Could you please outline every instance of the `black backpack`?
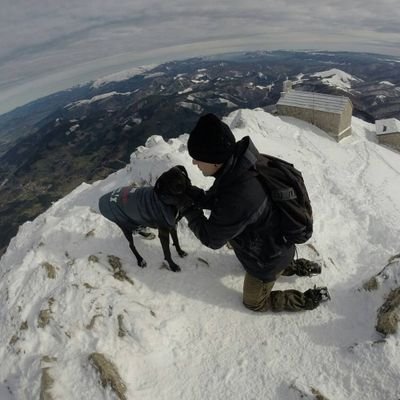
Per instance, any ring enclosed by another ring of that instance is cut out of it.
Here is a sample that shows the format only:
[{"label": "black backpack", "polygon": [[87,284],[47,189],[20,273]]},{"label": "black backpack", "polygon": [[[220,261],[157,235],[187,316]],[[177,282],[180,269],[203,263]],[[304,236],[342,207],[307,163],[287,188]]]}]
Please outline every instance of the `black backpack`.
[{"label": "black backpack", "polygon": [[260,154],[256,164],[256,170],[259,178],[270,197],[273,203],[279,210],[281,214],[280,228],[284,240],[290,243],[299,244],[304,243],[311,238],[313,231],[313,220],[312,209],[310,201],[301,172],[296,169],[292,164],[278,158],[264,154]]}]

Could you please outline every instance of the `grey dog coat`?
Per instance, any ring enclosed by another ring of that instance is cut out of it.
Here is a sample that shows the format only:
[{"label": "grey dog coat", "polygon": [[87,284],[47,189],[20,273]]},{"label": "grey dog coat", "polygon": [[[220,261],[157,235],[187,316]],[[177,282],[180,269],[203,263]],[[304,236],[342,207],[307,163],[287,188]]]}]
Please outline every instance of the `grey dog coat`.
[{"label": "grey dog coat", "polygon": [[153,187],[147,187],[135,188],[131,186],[117,188],[113,191],[102,196],[99,200],[99,208],[102,215],[119,226],[134,231],[140,227],[163,228],[173,228],[176,224],[177,211],[175,207],[162,203]]}]

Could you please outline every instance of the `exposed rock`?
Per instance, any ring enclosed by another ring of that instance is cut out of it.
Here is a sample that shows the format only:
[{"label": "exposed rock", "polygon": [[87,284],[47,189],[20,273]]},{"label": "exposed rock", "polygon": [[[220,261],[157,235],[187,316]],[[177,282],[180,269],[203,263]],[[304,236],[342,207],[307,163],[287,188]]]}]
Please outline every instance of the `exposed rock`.
[{"label": "exposed rock", "polygon": [[314,396],[315,396],[315,400],[330,400],[322,394],[321,395],[320,391],[312,387],[311,386],[311,391]]},{"label": "exposed rock", "polygon": [[94,326],[94,324],[96,320],[98,317],[102,317],[102,315],[101,314],[97,314],[93,316],[89,324],[87,326],[86,324],[86,329],[91,330]]},{"label": "exposed rock", "polygon": [[89,289],[95,289],[97,288],[93,286],[86,282],[82,285],[86,288]]},{"label": "exposed rock", "polygon": [[367,291],[370,291],[377,290],[379,286],[378,281],[376,277],[376,276],[371,277],[368,281],[363,284],[363,289]]},{"label": "exposed rock", "polygon": [[41,265],[46,271],[47,273],[47,277],[50,279],[55,279],[56,277],[56,268],[51,264],[47,262],[43,262]]},{"label": "exposed rock", "polygon": [[[42,367],[42,373],[40,387],[40,400],[53,400],[53,397],[50,392],[52,387],[53,387],[54,381],[54,380],[50,374],[50,366],[46,366]],[[54,358],[48,356],[44,356],[41,361],[42,365],[50,363],[57,360]]]},{"label": "exposed rock", "polygon": [[378,311],[378,315],[377,319],[376,330],[381,333],[386,335],[389,334],[393,334],[397,332],[398,324],[400,317],[400,287],[399,287],[391,291],[385,302]]},{"label": "exposed rock", "polygon": [[14,335],[13,335],[9,342],[9,343],[12,347],[19,339],[18,335],[16,334]]},{"label": "exposed rock", "polygon": [[42,310],[39,312],[38,321],[38,327],[43,328],[49,324],[51,317],[51,311],[48,309],[44,309],[46,310]]},{"label": "exposed rock", "polygon": [[[400,258],[400,254],[396,254],[388,259],[387,263],[381,271],[380,271],[363,284],[363,289],[369,291],[377,290],[383,281],[393,280],[393,273],[396,269],[395,265],[396,265]],[[394,278],[395,285],[397,282],[396,278]]]},{"label": "exposed rock", "polygon": [[86,233],[85,237],[91,237],[95,235],[95,229],[94,229],[90,230],[90,231]]},{"label": "exposed rock", "polygon": [[301,399],[314,400],[329,400],[329,398],[325,396],[317,389],[313,387],[308,388],[308,387],[299,388],[296,384],[293,383],[288,387],[297,393],[298,393]]},{"label": "exposed rock", "polygon": [[38,327],[43,328],[48,325],[50,321],[52,318],[52,312],[51,308],[55,300],[51,297],[48,301],[49,308],[48,309],[44,309],[39,312],[38,321]]},{"label": "exposed rock", "polygon": [[116,256],[112,255],[108,255],[108,261],[110,265],[114,271],[121,270],[122,268],[122,264],[120,258]]},{"label": "exposed rock", "polygon": [[88,257],[88,261],[93,263],[97,263],[99,262],[99,258],[95,255],[91,255]]},{"label": "exposed rock", "polygon": [[123,337],[126,336],[127,332],[126,328],[125,327],[123,321],[123,315],[121,314],[119,314],[117,318],[118,318],[118,327],[119,327],[118,331],[118,335],[119,337]]},{"label": "exposed rock", "polygon": [[122,281],[127,280],[130,284],[134,285],[134,282],[128,277],[126,273],[122,268],[122,264],[120,258],[116,256],[112,255],[108,255],[108,261],[114,272],[113,277],[118,280]]},{"label": "exposed rock", "polygon": [[20,330],[26,330],[28,329],[28,325],[27,321],[23,321],[25,322],[22,322],[20,326]]},{"label": "exposed rock", "polygon": [[127,389],[126,386],[119,375],[118,371],[116,367],[111,361],[107,360],[103,354],[99,353],[93,353],[88,356],[89,361],[96,369],[99,373],[102,386],[105,387],[109,384],[120,400],[128,400],[125,394]]}]

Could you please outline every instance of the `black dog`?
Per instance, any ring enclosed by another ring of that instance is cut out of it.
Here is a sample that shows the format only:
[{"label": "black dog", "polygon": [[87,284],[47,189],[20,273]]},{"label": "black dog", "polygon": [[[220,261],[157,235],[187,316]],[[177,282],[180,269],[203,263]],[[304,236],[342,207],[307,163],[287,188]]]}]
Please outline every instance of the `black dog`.
[{"label": "black dog", "polygon": [[122,187],[104,195],[99,200],[99,208],[102,215],[119,226],[129,243],[129,246],[136,257],[138,265],[142,267],[146,267],[146,262],[138,252],[134,245],[132,235],[135,231],[144,236],[147,235],[139,230],[144,227],[157,228],[165,259],[172,271],[176,272],[182,270],[172,259],[169,244],[169,235],[171,235],[173,243],[180,257],[188,255],[181,248],[178,239],[176,228],[178,213],[178,205],[186,192],[191,186],[186,169],[182,166],[175,166],[161,175],[157,180],[154,187],[133,188],[132,186]]}]

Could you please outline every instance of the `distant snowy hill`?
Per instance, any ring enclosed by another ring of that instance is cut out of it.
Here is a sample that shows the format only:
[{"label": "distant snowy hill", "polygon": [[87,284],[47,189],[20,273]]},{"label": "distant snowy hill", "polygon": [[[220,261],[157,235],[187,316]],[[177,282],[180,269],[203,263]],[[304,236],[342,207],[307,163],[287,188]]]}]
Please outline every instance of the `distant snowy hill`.
[{"label": "distant snowy hill", "polygon": [[107,75],[101,78],[97,79],[91,84],[92,88],[96,89],[106,85],[113,82],[119,82],[127,80],[133,77],[147,72],[156,67],[156,64],[150,64],[152,65],[141,66],[118,72],[113,74]]},{"label": "distant snowy hill", "polygon": [[362,80],[347,73],[339,69],[334,68],[326,71],[323,71],[312,74],[311,77],[317,77],[321,78],[322,82],[327,85],[335,87],[346,91],[352,87],[352,83],[358,83],[362,82]]},{"label": "distant snowy hill", "polygon": [[343,90],[351,89],[352,83],[357,83],[362,82],[362,80],[347,73],[339,69],[333,69],[329,70],[315,73],[310,76],[313,77],[320,77],[323,83],[332,86],[336,87]]},{"label": "distant snowy hill", "polygon": [[[204,178],[186,152],[187,133],[167,142],[155,135],[134,152],[127,167],[92,185],[83,184],[34,220],[23,225],[0,261],[0,400],[38,399],[47,386],[52,399],[116,399],[114,389],[102,386],[93,361],[100,354],[113,363],[120,377],[119,388],[126,386],[126,393],[118,398],[149,400],[260,399],[287,400],[325,398],[331,400],[383,400],[400,398],[400,364],[399,333],[383,338],[375,329],[377,311],[386,296],[400,282],[399,239],[400,213],[400,154],[376,143],[374,126],[353,118],[353,136],[337,143],[318,128],[294,119],[275,117],[259,109],[235,111],[226,118],[238,140],[248,134],[260,150],[289,160],[302,171],[308,186],[315,214],[315,234],[308,244],[298,247],[298,255],[322,262],[322,275],[311,278],[281,278],[276,285],[277,289],[295,288],[300,290],[327,284],[333,297],[331,301],[312,311],[301,313],[259,314],[246,310],[240,302],[244,271],[228,247],[214,251],[201,246],[182,220],[178,228],[182,247],[190,254],[181,260],[173,250],[173,257],[183,270],[178,274],[161,267],[162,251],[158,240],[148,241],[137,238],[135,243],[149,265],[144,270],[138,267],[120,230],[97,212],[97,198],[116,187],[135,182],[140,185],[154,183],[161,172],[176,164],[185,165],[194,184],[207,188],[212,184],[212,178]],[[362,285],[387,265],[391,266],[378,280],[378,290],[368,292]]]}]

